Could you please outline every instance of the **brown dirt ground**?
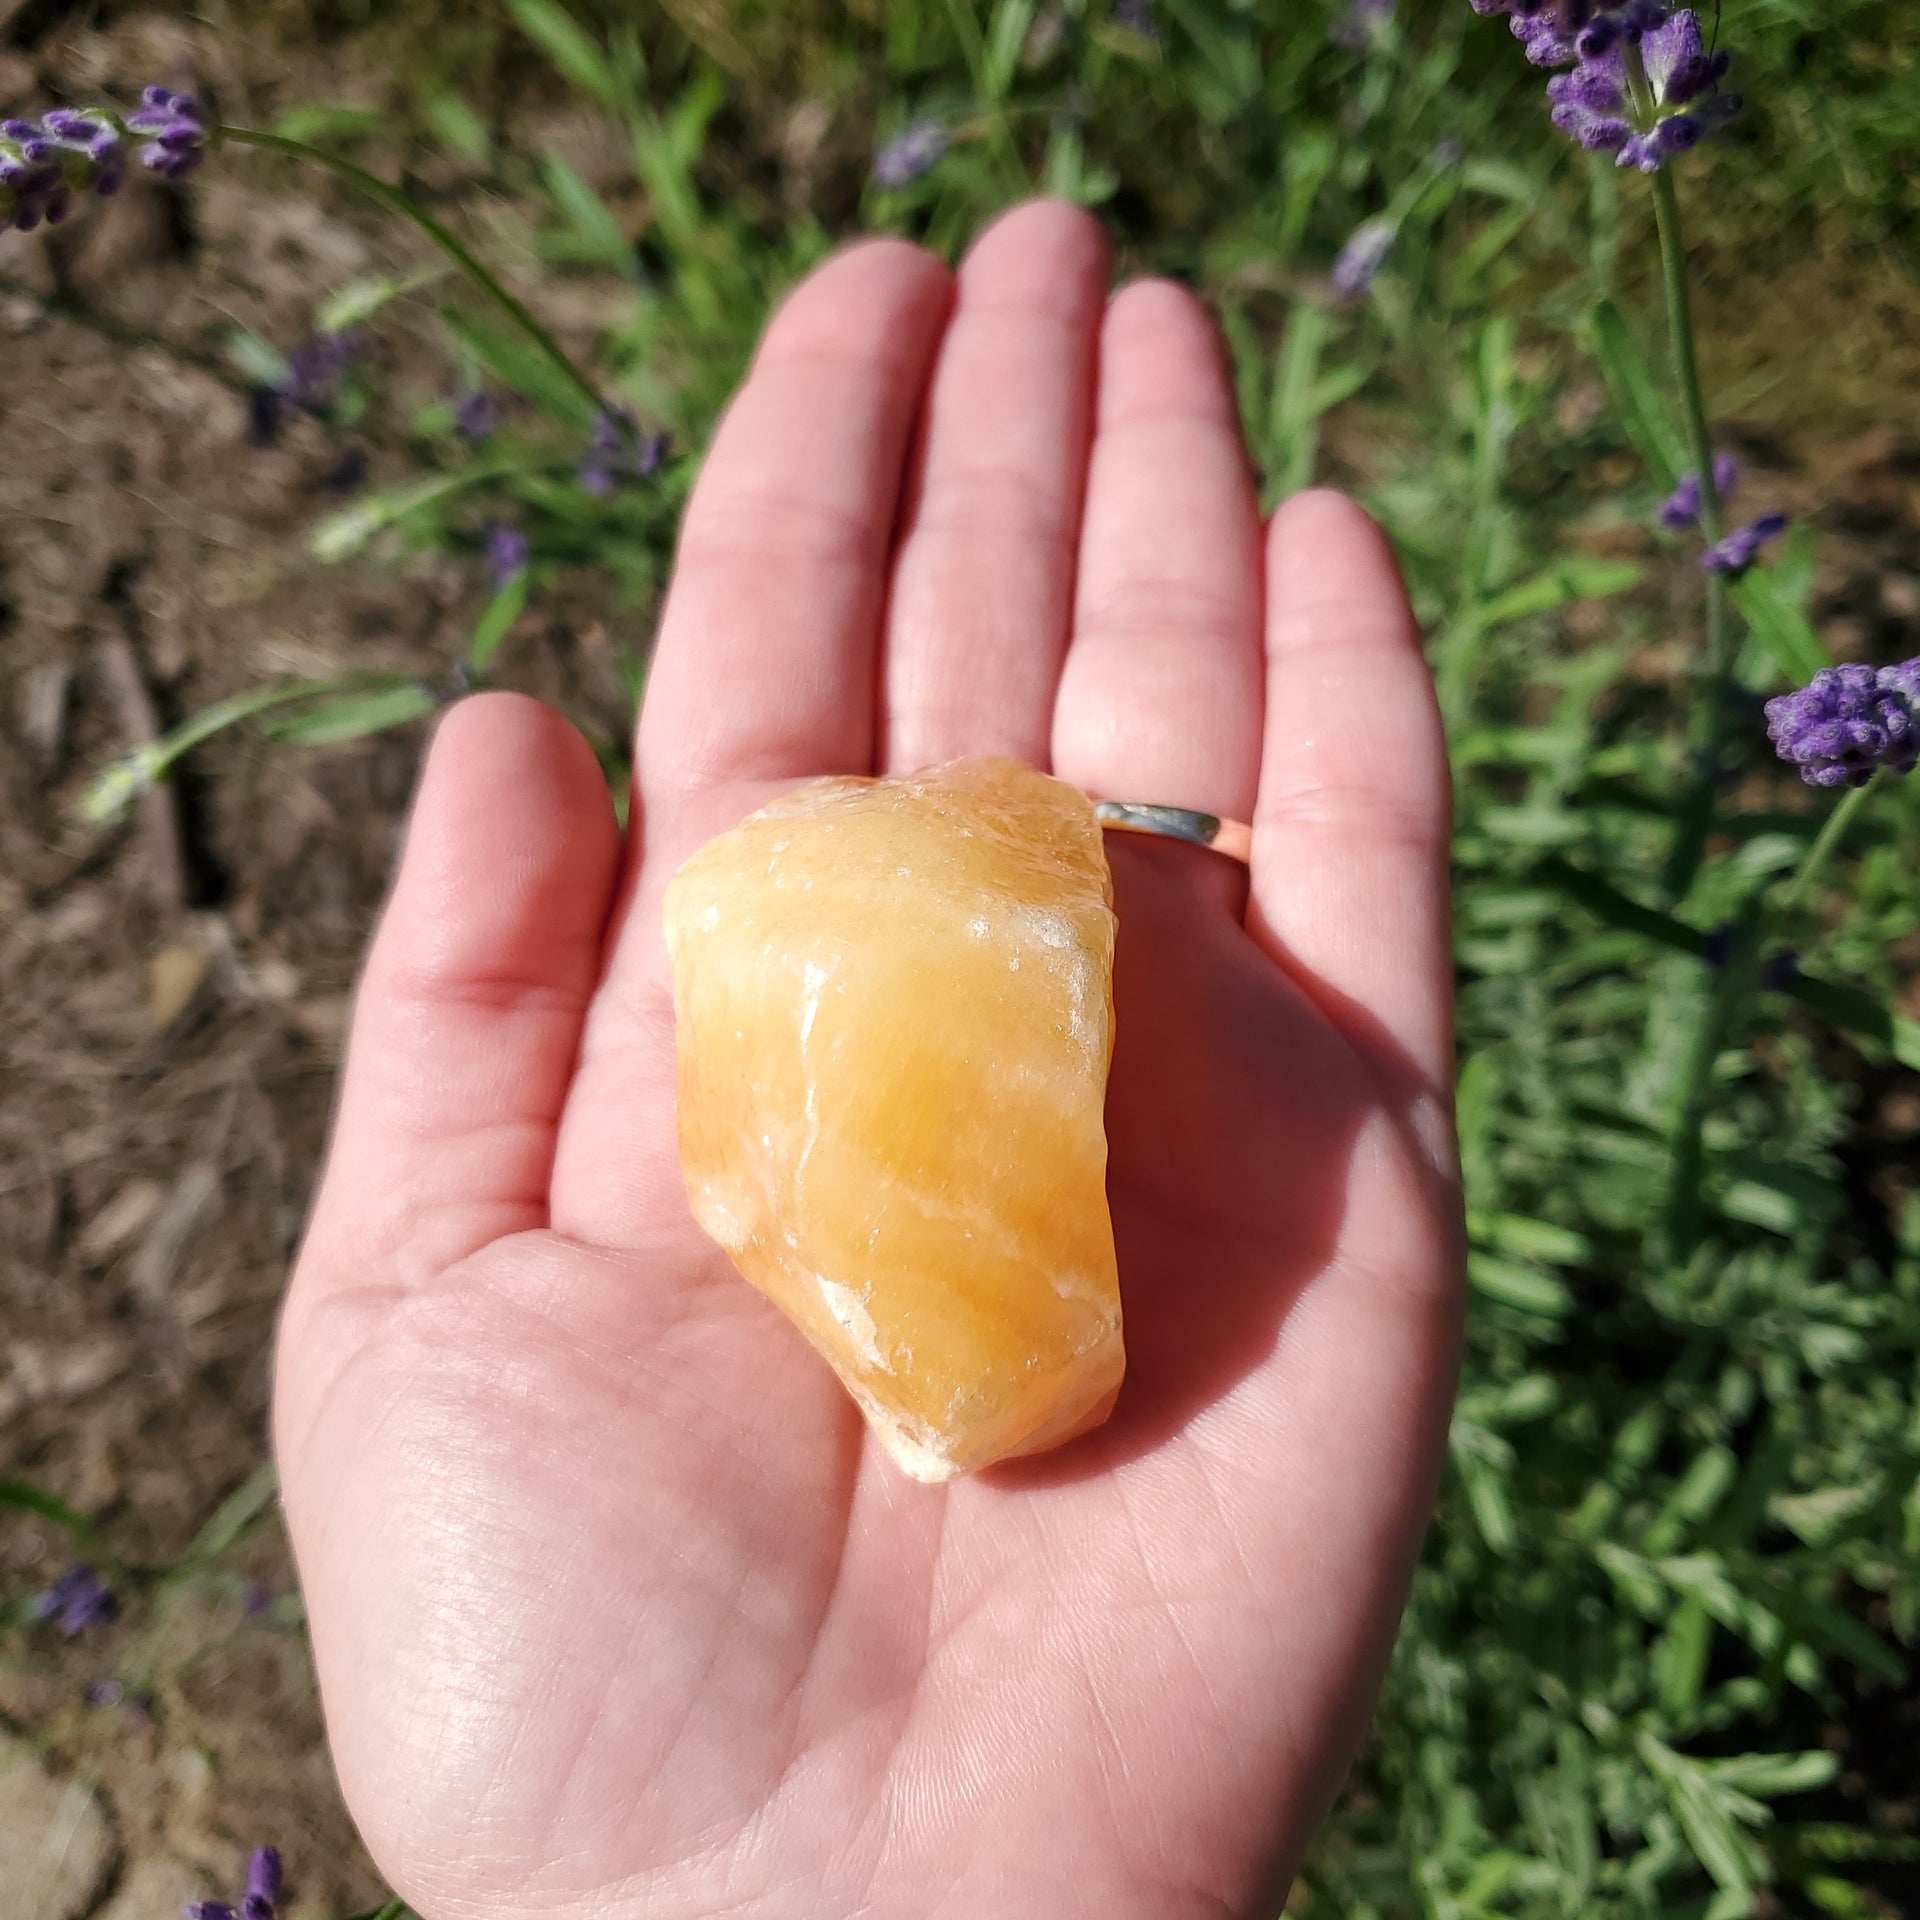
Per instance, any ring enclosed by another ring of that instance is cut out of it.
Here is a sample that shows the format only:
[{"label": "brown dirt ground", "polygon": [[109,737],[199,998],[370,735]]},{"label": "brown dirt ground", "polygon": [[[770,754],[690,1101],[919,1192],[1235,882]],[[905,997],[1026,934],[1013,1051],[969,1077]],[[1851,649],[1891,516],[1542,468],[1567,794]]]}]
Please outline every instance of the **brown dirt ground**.
[{"label": "brown dirt ground", "polygon": [[[104,1520],[129,1562],[168,1563],[263,1459],[272,1318],[322,1142],[351,977],[387,872],[419,748],[419,731],[299,754],[229,735],[122,829],[78,829],[69,806],[90,772],[152,731],[274,672],[381,666],[428,671],[456,657],[479,600],[475,581],[438,559],[395,573],[321,571],[301,547],[343,443],[309,421],[269,453],[243,449],[244,393],[216,346],[235,321],[285,344],[306,333],[315,291],[417,253],[360,209],[237,167],[210,174],[188,200],[144,188],[54,239],[0,239],[0,928],[0,1474],[27,1478]],[[295,1920],[354,1911],[382,1893],[334,1793],[282,1533],[271,1510],[207,1578],[111,1630],[64,1643],[44,1630],[10,1637],[0,1665],[0,1728],[99,1793],[112,1838],[95,1897],[165,1881],[167,1862],[229,1887],[244,1849],[269,1839],[286,1851]],[[1844,650],[1888,658],[1920,621],[1920,425],[1879,423],[1864,401],[1792,449],[1813,503],[1847,498],[1822,598]],[[297,99],[322,55],[264,26],[222,34],[170,18],[0,0],[0,111],[33,102],[43,74],[126,92],[148,76],[214,83],[249,105]],[[584,587],[526,648],[539,689],[611,725],[617,708],[599,608]],[[0,1513],[0,1597],[44,1585],[67,1555],[45,1524]],[[382,98],[381,41],[332,43],[310,95]],[[88,1706],[84,1689],[116,1675],[131,1691],[123,1705]],[[404,456],[366,445],[376,477],[405,471]]]},{"label": "brown dirt ground", "polygon": [[[0,235],[0,981],[0,1475],[28,1479],[106,1521],[114,1548],[131,1564],[168,1564],[263,1459],[272,1320],[324,1135],[349,986],[393,852],[423,730],[289,756],[238,734],[214,744],[126,827],[85,830],[69,810],[89,774],[159,728],[270,675],[372,668],[430,672],[457,658],[483,594],[472,575],[436,558],[390,573],[320,569],[301,544],[345,445],[361,444],[376,481],[405,472],[405,456],[303,420],[270,452],[245,447],[244,386],[218,348],[236,322],[285,345],[306,335],[316,294],[384,265],[418,262],[417,247],[322,188],[291,194],[268,170],[212,169],[187,198],[146,184],[52,237]],[[293,1916],[345,1914],[381,1895],[333,1789],[283,1534],[271,1509],[210,1576],[105,1633],[9,1635],[0,1658],[0,1718],[56,1769],[97,1789],[113,1836],[101,1899],[164,1856],[229,1889],[245,1849],[270,1839],[286,1852]],[[128,94],[148,77],[216,86],[263,117],[288,99],[382,97],[379,46],[303,48],[254,20],[240,37],[150,14],[62,19],[21,53],[3,35],[18,6],[0,0],[0,111],[39,104],[42,75]],[[617,727],[617,687],[590,587],[523,649],[537,690]],[[69,1555],[53,1528],[0,1510],[0,1599],[44,1586]],[[66,1909],[0,1885],[3,1920],[65,1920]],[[383,374],[411,377],[405,325],[382,328]],[[89,1707],[84,1689],[117,1676],[130,1703]],[[419,382],[439,367],[420,343]]]}]

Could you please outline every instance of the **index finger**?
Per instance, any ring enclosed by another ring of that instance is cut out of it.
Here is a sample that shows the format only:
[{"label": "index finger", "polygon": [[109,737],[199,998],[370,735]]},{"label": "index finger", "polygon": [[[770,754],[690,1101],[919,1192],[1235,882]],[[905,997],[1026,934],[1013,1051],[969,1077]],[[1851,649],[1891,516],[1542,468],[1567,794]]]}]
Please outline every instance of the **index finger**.
[{"label": "index finger", "polygon": [[901,241],[875,241],[845,250],[809,277],[777,313],[714,441],[688,508],[640,725],[638,767],[650,817],[657,802],[714,786],[872,768],[879,628],[906,453],[951,301],[951,275],[932,255]]},{"label": "index finger", "polygon": [[811,274],[774,317],[746,380],[717,434],[687,512],[639,728],[635,808],[625,888],[614,917],[607,972],[589,1014],[553,1163],[553,1222],[576,1236],[615,1245],[685,1205],[673,1137],[672,1005],[659,906],[667,875],[702,839],[731,826],[780,787],[820,773],[870,772],[874,759],[880,625],[907,453],[952,299],[952,276],[932,255],[897,240],[856,244]]}]

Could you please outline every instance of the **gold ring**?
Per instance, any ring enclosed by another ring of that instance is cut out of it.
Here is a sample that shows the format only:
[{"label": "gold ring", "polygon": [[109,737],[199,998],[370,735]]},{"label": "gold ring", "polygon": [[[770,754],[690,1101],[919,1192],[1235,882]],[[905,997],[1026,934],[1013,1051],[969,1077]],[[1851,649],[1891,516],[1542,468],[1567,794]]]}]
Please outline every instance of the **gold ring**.
[{"label": "gold ring", "polygon": [[1099,801],[1094,804],[1098,818],[1109,829],[1164,837],[1202,847],[1244,864],[1250,864],[1253,832],[1248,824],[1192,810],[1142,803]]}]

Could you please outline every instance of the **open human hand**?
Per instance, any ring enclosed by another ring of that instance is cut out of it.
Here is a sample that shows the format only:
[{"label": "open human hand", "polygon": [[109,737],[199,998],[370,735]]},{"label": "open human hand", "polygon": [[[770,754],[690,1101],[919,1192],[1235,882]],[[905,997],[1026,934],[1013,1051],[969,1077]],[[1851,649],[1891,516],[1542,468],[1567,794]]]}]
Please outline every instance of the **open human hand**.
[{"label": "open human hand", "polygon": [[[441,723],[358,999],[334,1142],[280,1333],[276,1437],[334,1753],[347,1799],[383,1871],[428,1919],[1161,1920],[1259,1913],[1296,1863],[1358,1744],[1431,1502],[1453,1384],[1462,1258],[1451,1138],[1446,765],[1430,687],[1389,551],[1367,518],[1337,495],[1297,497],[1262,530],[1221,353],[1200,308],[1169,283],[1109,292],[1105,246],[1085,214],[1040,202],[1003,217],[955,274],[903,242],[857,245],[819,269],[780,310],[715,441],[688,512],[639,731],[633,821],[623,843],[592,753],[555,714],[510,694],[469,699]],[[678,1167],[663,885],[694,847],[804,776],[1015,754],[1103,796],[1187,806],[1254,822],[1252,872],[1171,842],[1110,839],[1120,930],[1109,1169],[1130,1368],[1112,1421],[1064,1451],[930,1489],[887,1463],[829,1370],[691,1221]]]}]

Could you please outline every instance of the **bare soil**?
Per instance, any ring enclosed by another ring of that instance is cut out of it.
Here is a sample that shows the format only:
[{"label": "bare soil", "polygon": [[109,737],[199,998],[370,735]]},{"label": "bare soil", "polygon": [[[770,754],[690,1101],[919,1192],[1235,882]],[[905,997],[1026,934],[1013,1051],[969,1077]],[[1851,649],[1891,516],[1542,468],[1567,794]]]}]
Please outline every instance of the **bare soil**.
[{"label": "bare soil", "polygon": [[[121,826],[78,826],[71,803],[106,762],[215,700],[279,674],[386,668],[435,675],[459,656],[486,590],[473,571],[433,558],[398,573],[321,568],[303,544],[351,456],[376,484],[407,472],[405,451],[303,419],[271,450],[247,445],[246,384],[222,349],[237,326],[289,347],[310,332],[314,302],[356,275],[419,261],[417,244],[319,184],[240,164],[209,170],[187,196],[146,181],[53,235],[0,235],[0,1328],[0,1475],[33,1482],[99,1519],[116,1553],[136,1568],[169,1566],[264,1459],[273,1317],[322,1147],[351,981],[393,856],[424,728],[331,749],[289,752],[237,732],[211,744]],[[271,1507],[214,1571],[69,1642],[46,1626],[8,1637],[0,1664],[0,1720],[63,1779],[89,1785],[106,1814],[105,1866],[81,1890],[0,1885],[3,1920],[61,1920],[126,1890],[191,1883],[229,1896],[246,1849],[270,1840],[287,1855],[291,1915],[339,1915],[370,1905],[383,1891],[337,1802],[283,1536]],[[101,89],[125,99],[148,79],[216,88],[260,117],[303,98],[380,100],[390,83],[390,36],[319,42],[250,17],[242,35],[155,14],[0,3],[0,113]],[[617,726],[617,698],[591,588],[526,647],[532,685]],[[45,1587],[71,1556],[53,1527],[0,1508],[0,1601]],[[419,390],[446,376],[404,328],[382,327],[383,376]]]}]

